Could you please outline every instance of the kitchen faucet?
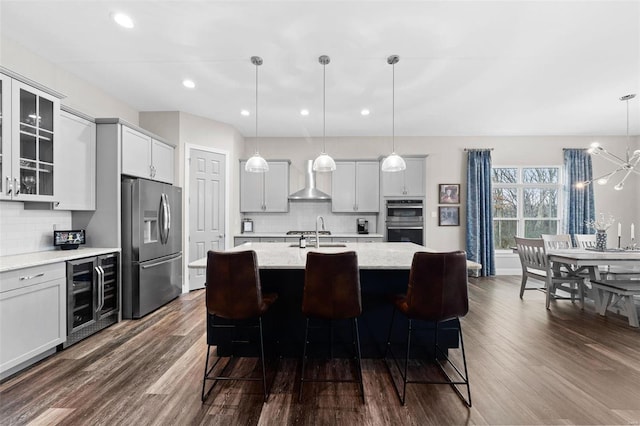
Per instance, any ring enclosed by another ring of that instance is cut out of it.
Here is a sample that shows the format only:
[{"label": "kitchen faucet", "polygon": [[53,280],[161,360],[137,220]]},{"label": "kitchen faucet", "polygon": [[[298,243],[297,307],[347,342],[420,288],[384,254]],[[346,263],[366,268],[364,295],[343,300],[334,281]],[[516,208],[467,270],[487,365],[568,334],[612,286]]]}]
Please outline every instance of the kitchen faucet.
[{"label": "kitchen faucet", "polygon": [[321,222],[322,230],[323,232],[325,229],[325,225],[323,217],[319,215],[319,216],[316,217],[315,228],[315,232],[316,242],[315,247],[318,248],[320,247],[319,239],[318,222],[319,221]]}]

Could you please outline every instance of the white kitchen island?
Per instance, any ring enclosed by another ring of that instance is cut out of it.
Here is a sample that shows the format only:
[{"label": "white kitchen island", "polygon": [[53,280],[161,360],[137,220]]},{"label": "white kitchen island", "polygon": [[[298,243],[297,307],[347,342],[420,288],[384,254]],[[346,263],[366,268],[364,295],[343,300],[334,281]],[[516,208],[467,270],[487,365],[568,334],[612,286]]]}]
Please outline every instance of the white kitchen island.
[{"label": "white kitchen island", "polygon": [[[437,252],[435,250],[412,243],[398,242],[386,242],[378,243],[374,242],[360,243],[355,242],[338,244],[334,243],[323,243],[321,237],[321,248],[311,246],[304,249],[298,248],[296,244],[290,243],[246,243],[227,250],[231,252],[253,250],[257,253],[258,264],[260,269],[305,269],[306,255],[309,251],[328,253],[334,253],[348,251],[355,251],[358,256],[358,264],[360,269],[371,270],[406,270],[410,269],[414,253],[419,252]],[[189,268],[206,268],[207,259],[205,257],[189,263]],[[467,269],[471,271],[479,270],[482,266],[478,263],[467,260]]]}]

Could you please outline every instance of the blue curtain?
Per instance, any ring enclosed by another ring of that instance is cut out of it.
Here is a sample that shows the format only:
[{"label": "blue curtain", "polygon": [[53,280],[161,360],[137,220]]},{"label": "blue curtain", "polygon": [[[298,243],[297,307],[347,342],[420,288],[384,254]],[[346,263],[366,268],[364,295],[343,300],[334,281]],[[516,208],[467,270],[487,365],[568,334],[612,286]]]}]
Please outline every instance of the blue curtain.
[{"label": "blue curtain", "polygon": [[564,232],[572,235],[577,234],[588,234],[593,232],[585,223],[586,220],[591,220],[595,218],[593,184],[587,185],[581,188],[577,187],[576,184],[593,180],[592,169],[592,162],[591,157],[585,149],[564,149],[564,201],[565,205],[564,228]]},{"label": "blue curtain", "polygon": [[491,150],[472,150],[468,152],[467,171],[466,227],[466,250],[468,259],[482,264],[481,276],[495,275],[495,264],[493,230],[491,173]]}]

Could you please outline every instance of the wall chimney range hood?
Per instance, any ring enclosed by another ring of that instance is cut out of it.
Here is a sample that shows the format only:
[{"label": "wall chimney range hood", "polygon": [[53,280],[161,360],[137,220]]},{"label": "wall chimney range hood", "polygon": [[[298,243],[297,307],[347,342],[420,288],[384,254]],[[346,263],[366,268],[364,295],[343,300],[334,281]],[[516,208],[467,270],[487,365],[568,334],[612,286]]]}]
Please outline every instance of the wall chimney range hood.
[{"label": "wall chimney range hood", "polygon": [[305,187],[298,191],[293,193],[289,196],[289,200],[330,200],[331,196],[321,191],[316,188],[315,177],[315,173],[313,170],[313,160],[308,160],[306,164],[305,175]]}]

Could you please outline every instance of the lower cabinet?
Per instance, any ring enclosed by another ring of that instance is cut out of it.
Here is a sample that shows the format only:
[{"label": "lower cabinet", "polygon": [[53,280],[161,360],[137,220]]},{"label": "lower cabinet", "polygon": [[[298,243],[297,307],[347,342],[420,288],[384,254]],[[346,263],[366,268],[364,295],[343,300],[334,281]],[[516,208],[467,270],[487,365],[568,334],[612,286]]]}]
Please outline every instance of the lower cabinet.
[{"label": "lower cabinet", "polygon": [[52,349],[66,340],[66,268],[64,262],[52,264],[3,272],[0,277],[0,378],[6,377],[18,369],[38,360],[38,356]]}]

